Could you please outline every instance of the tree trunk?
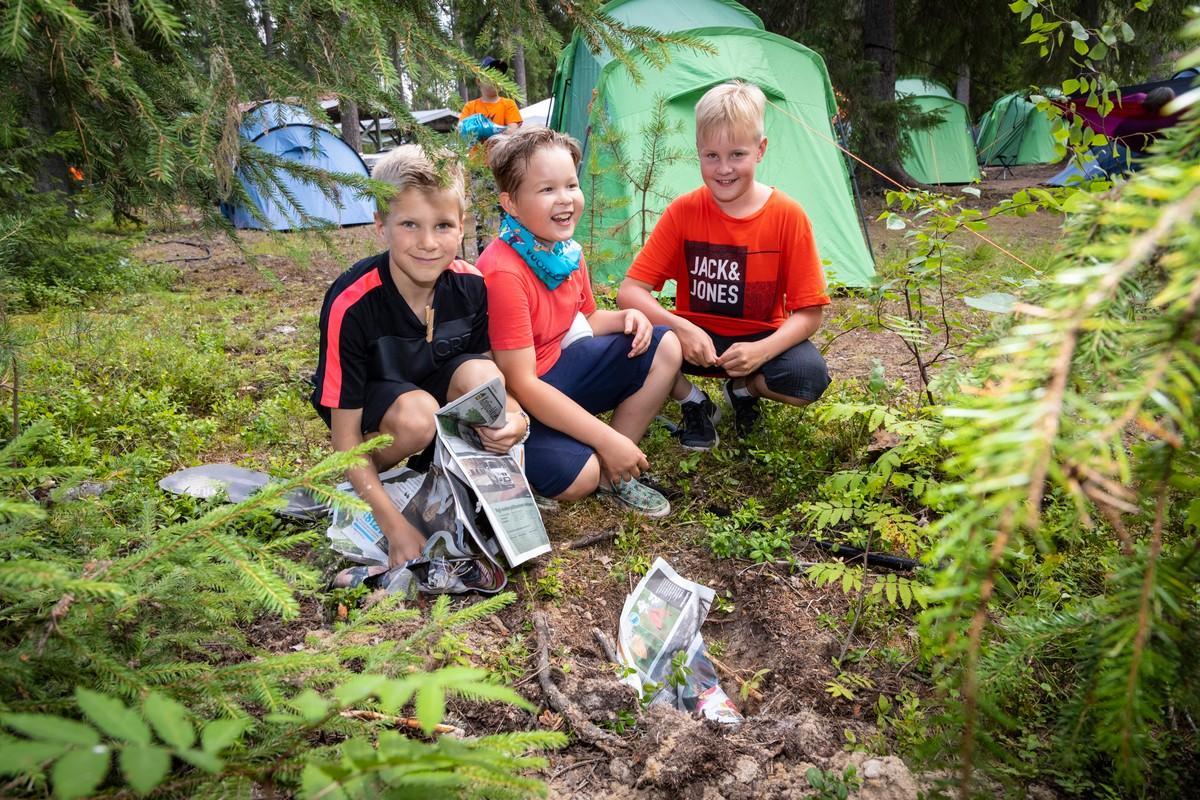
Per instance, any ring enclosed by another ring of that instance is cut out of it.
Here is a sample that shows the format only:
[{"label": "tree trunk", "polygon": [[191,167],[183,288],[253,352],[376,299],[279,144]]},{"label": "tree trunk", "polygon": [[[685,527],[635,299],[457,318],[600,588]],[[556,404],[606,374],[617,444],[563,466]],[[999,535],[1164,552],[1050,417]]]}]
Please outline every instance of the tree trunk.
[{"label": "tree trunk", "polygon": [[342,138],[357,151],[361,153],[361,132],[358,107],[355,101],[344,98],[340,100],[339,107],[341,120]]},{"label": "tree trunk", "polygon": [[514,81],[526,103],[532,102],[532,98],[528,95],[524,44],[521,40],[523,33],[522,27],[518,24],[515,29],[514,34],[516,42],[513,58]]},{"label": "tree trunk", "polygon": [[407,102],[405,84],[405,73],[401,50],[398,38],[393,37],[391,48],[391,58],[395,70],[397,74],[397,89],[396,91],[398,103],[403,106],[407,106]]},{"label": "tree trunk", "polygon": [[265,52],[268,57],[272,56],[274,26],[272,16],[268,6],[265,2],[261,5],[260,12],[260,22]]},{"label": "tree trunk", "polygon": [[957,100],[969,108],[970,104],[970,88],[971,84],[969,63],[962,63],[959,67],[957,79],[955,95]]},{"label": "tree trunk", "polygon": [[[878,107],[895,103],[896,66],[895,61],[895,0],[863,0],[862,36],[865,59],[875,64],[876,73],[870,85],[872,106]],[[876,152],[864,154],[870,159],[874,159],[876,168],[892,179],[906,186],[911,186],[916,183],[901,166],[897,155],[900,151],[899,132],[893,115],[881,115],[888,119],[881,121],[873,115],[859,116],[858,124],[864,123],[874,127],[872,139],[876,144]],[[881,188],[895,188],[891,183],[871,173],[874,184]]]},{"label": "tree trunk", "polygon": [[[447,10],[450,27],[453,35],[453,39],[458,48],[465,51],[465,46],[462,35],[462,32],[458,24],[458,18],[453,0],[447,4]],[[460,74],[457,79],[457,88],[463,104],[466,104],[471,98],[465,77]]]}]

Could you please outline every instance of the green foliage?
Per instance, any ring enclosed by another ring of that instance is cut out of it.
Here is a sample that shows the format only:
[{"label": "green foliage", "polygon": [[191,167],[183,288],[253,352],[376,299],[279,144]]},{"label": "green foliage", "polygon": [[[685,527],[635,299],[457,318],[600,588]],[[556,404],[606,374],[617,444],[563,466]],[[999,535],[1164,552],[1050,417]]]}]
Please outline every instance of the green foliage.
[{"label": "green foliage", "polygon": [[[1040,769],[1074,791],[1097,793],[1142,787],[1150,774],[1173,775],[1173,763],[1195,763],[1195,740],[1171,721],[1177,714],[1197,714],[1195,659],[1197,651],[1197,532],[1186,520],[1197,468],[1197,309],[1199,302],[1200,118],[1193,103],[1181,123],[1166,134],[1148,166],[1105,195],[1084,197],[1039,285],[982,356],[969,386],[945,411],[948,478],[937,495],[947,512],[934,527],[938,542],[929,559],[941,565],[922,624],[929,653],[940,661],[947,690],[960,692],[964,702],[950,711],[946,729],[963,734],[945,747],[962,755],[960,779],[965,786],[979,761],[998,772],[1016,769],[1012,761],[995,763],[989,756],[1029,750],[1013,729],[1013,715],[1031,707],[1049,735],[1038,741]],[[1162,797],[1183,793],[1186,781],[1157,781]],[[1039,571],[1054,581],[1045,591],[1021,573]],[[1188,26],[1190,40],[1200,39],[1200,21]]]},{"label": "green foliage", "polygon": [[832,770],[828,771],[813,767],[806,772],[805,777],[809,787],[817,791],[815,796],[821,800],[846,800],[850,792],[856,790],[862,786],[862,780],[857,773],[857,768],[852,765],[848,765],[841,775]]}]

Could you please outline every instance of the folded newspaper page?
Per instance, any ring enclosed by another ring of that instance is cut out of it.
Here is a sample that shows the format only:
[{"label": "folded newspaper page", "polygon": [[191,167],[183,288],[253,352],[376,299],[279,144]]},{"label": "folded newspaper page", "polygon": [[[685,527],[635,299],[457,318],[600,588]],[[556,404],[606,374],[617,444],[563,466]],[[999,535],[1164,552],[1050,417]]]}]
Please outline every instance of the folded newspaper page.
[{"label": "folded newspaper page", "polygon": [[743,719],[720,685],[715,669],[708,658],[700,630],[714,599],[713,589],[680,577],[663,558],[658,558],[625,602],[619,624],[617,648],[620,661],[630,671],[622,680],[644,696],[649,692],[652,696],[651,703],[668,703],[680,709],[726,724],[738,724]]},{"label": "folded newspaper page", "polygon": [[498,377],[449,403],[437,412],[437,446],[434,460],[473,489],[511,568],[551,550],[549,538],[522,468],[523,448],[517,447],[504,455],[485,451],[474,426],[501,427],[505,424],[506,393]]}]

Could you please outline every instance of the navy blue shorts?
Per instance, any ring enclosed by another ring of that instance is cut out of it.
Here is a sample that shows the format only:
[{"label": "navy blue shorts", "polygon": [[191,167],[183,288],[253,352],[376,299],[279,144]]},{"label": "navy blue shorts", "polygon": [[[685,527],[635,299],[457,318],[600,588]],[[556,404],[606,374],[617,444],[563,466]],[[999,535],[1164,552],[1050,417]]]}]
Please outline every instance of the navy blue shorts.
[{"label": "navy blue shorts", "polygon": [[[782,353],[762,366],[759,371],[764,377],[768,389],[778,394],[810,402],[818,400],[831,382],[826,362],[811,341],[806,340]],[[770,335],[770,331],[745,336],[729,337],[707,331],[712,339],[718,356],[722,355],[733,343],[758,341]],[[703,367],[692,364],[684,360],[682,370],[685,374],[719,378],[729,378],[728,374],[717,367]]]},{"label": "navy blue shorts", "polygon": [[[597,414],[612,410],[643,387],[662,337],[669,329],[665,326],[655,326],[651,343],[645,352],[634,358],[627,357],[633,337],[625,334],[611,334],[583,339],[564,349],[557,363],[540,378],[561,391],[590,413]],[[533,418],[530,438],[526,444],[526,477],[537,493],[546,497],[555,497],[569,488],[594,453],[591,447]]]}]

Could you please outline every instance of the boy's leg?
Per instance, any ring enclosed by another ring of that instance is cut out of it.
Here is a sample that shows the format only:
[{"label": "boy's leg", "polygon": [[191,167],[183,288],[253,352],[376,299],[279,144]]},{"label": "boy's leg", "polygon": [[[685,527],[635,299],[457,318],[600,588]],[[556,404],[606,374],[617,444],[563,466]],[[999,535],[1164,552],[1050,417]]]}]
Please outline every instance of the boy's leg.
[{"label": "boy's leg", "polygon": [[[431,444],[435,435],[434,418],[438,403],[430,393],[417,389],[411,389],[398,394],[390,394],[387,384],[375,384],[368,388],[368,400],[364,413],[364,428],[370,428],[365,434],[367,438],[379,434],[387,434],[393,438],[393,443],[370,454],[378,471],[389,469],[411,455],[421,452]],[[390,400],[385,411],[372,413],[371,406],[379,407]]]},{"label": "boy's leg", "polygon": [[498,377],[503,385],[504,381],[502,374],[494,362],[490,359],[482,355],[470,357],[460,357],[452,367],[449,383],[445,391],[445,397],[446,401],[454,400],[466,393]]},{"label": "boy's leg", "polygon": [[643,437],[650,423],[659,411],[680,376],[682,353],[681,347],[673,332],[667,330],[661,334],[648,372],[640,388],[621,402],[615,409],[610,426],[636,443]]},{"label": "boy's leg", "polygon": [[830,378],[826,362],[812,341],[804,341],[781,354],[767,363],[745,383],[752,395],[797,406],[804,406],[820,398],[830,383]]}]

